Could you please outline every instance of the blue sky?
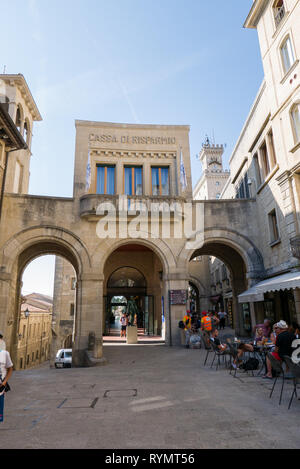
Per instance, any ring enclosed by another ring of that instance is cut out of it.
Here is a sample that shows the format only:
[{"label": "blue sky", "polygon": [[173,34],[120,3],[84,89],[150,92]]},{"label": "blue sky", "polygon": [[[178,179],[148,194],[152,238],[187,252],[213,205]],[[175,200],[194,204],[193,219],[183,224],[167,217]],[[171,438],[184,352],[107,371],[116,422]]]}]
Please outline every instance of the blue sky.
[{"label": "blue sky", "polygon": [[207,134],[218,143],[226,144],[225,167],[263,78],[263,73],[257,35],[256,31],[243,29],[243,24],[252,4],[252,0],[217,0],[210,2],[198,0],[91,0],[12,0],[0,0],[1,11],[10,21],[1,22],[0,37],[1,41],[0,72],[6,65],[6,73],[23,73],[43,117],[43,122],[35,124],[32,151],[30,194],[72,196],[75,137],[74,119],[147,124],[186,124],[191,126],[190,141],[193,185],[200,176],[200,163],[195,159]]}]

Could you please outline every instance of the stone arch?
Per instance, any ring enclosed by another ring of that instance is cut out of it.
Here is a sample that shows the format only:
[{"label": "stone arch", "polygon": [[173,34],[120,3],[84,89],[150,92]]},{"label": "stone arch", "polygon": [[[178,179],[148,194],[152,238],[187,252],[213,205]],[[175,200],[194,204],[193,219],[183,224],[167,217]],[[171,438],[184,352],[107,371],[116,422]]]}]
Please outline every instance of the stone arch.
[{"label": "stone arch", "polygon": [[30,122],[28,118],[25,118],[24,125],[24,139],[26,142],[28,147],[30,148],[31,144],[31,129]]},{"label": "stone arch", "polygon": [[264,269],[263,257],[252,241],[247,237],[233,230],[228,229],[224,230],[211,228],[206,228],[204,232],[204,242],[195,243],[194,249],[190,249],[188,250],[183,247],[178,257],[178,261],[177,265],[186,269],[192,256],[195,251],[201,251],[203,247],[208,245],[223,246],[225,251],[226,246],[236,252],[244,261],[248,278],[259,279],[263,277]]},{"label": "stone arch", "polygon": [[93,257],[93,262],[99,265],[104,266],[111,254],[119,248],[126,245],[131,244],[139,244],[149,248],[158,256],[163,266],[164,272],[166,276],[171,269],[176,267],[176,260],[174,255],[167,243],[160,239],[156,239],[155,242],[152,242],[147,239],[142,239],[138,238],[138,239],[111,240],[107,239],[98,245],[98,246]]},{"label": "stone arch", "polygon": [[23,135],[24,117],[24,113],[22,105],[19,102],[16,109],[16,115],[15,122],[16,126],[21,134]]},{"label": "stone arch", "polygon": [[187,250],[183,248],[178,259],[178,266],[187,269],[189,261],[195,257],[204,255],[217,257],[227,266],[230,272],[232,280],[233,304],[233,311],[235,327],[238,332],[242,334],[244,333],[242,321],[242,317],[241,306],[238,302],[238,295],[259,281],[264,276],[264,266],[261,254],[252,241],[241,234],[233,230],[225,230],[213,228],[206,228],[204,234],[204,241],[194,244],[194,249]]},{"label": "stone arch", "polygon": [[87,249],[79,237],[70,231],[63,228],[48,226],[38,226],[25,229],[15,235],[7,241],[3,247],[1,255],[2,273],[4,270],[8,274],[12,273],[16,259],[20,257],[19,261],[23,270],[30,261],[44,254],[48,254],[55,253],[64,257],[73,264],[78,276],[80,276],[84,268],[89,270],[91,267],[91,259]]},{"label": "stone arch", "polygon": [[[90,257],[85,247],[79,238],[72,233],[61,228],[46,226],[48,227],[35,227],[23,230],[15,235],[7,241],[3,247],[1,255],[0,278],[0,322],[1,329],[4,329],[9,347],[15,344],[17,335],[18,323],[18,318],[20,306],[21,284],[22,275],[27,265],[34,259],[43,255],[51,254],[61,256],[70,262],[73,266],[76,272],[78,280],[82,277],[83,273],[89,270],[91,265]],[[81,312],[81,293],[77,291],[77,313],[80,318]]]}]

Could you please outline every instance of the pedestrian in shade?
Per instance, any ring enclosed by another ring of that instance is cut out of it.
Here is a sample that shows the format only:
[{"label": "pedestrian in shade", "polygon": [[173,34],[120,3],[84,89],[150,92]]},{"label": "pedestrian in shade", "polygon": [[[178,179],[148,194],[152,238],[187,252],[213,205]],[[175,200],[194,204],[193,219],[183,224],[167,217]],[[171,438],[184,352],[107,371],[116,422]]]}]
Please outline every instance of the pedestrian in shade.
[{"label": "pedestrian in shade", "polygon": [[[1,348],[2,346],[0,344],[0,422],[3,422],[4,414],[4,398],[5,392],[9,391],[8,381],[12,375],[13,369],[13,364],[11,360],[10,355],[6,350]],[[3,335],[4,334],[0,333],[1,337],[1,343],[5,343],[3,340]]]}]

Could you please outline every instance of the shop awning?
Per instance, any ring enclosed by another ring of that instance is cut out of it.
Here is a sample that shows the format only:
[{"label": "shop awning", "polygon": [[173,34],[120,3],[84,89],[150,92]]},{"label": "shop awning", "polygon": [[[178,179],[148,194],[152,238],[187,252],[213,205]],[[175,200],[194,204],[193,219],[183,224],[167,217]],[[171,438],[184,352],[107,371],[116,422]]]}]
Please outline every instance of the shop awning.
[{"label": "shop awning", "polygon": [[263,293],[259,293],[257,290],[257,285],[253,287],[244,292],[238,296],[238,299],[239,303],[245,303],[262,301],[264,300],[264,296]]},{"label": "shop awning", "polygon": [[275,291],[290,289],[300,288],[300,271],[296,272],[292,272],[268,279],[260,282],[248,290],[239,295],[238,298],[239,303],[253,302],[264,301],[264,293]]},{"label": "shop awning", "polygon": [[271,278],[263,281],[257,284],[256,287],[259,292],[264,293],[272,291],[277,291],[281,290],[290,289],[300,288],[300,272],[289,272],[291,273],[284,274],[280,276]]}]

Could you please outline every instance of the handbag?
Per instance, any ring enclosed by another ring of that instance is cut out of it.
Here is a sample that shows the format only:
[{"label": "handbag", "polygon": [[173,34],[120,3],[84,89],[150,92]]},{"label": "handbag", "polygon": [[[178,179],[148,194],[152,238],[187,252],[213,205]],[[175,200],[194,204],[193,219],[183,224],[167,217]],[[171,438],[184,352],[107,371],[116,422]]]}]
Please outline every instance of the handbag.
[{"label": "handbag", "polygon": [[10,385],[7,383],[5,386],[1,385],[0,386],[0,393],[4,392],[3,391],[3,389],[6,394],[7,392],[11,391]]}]

